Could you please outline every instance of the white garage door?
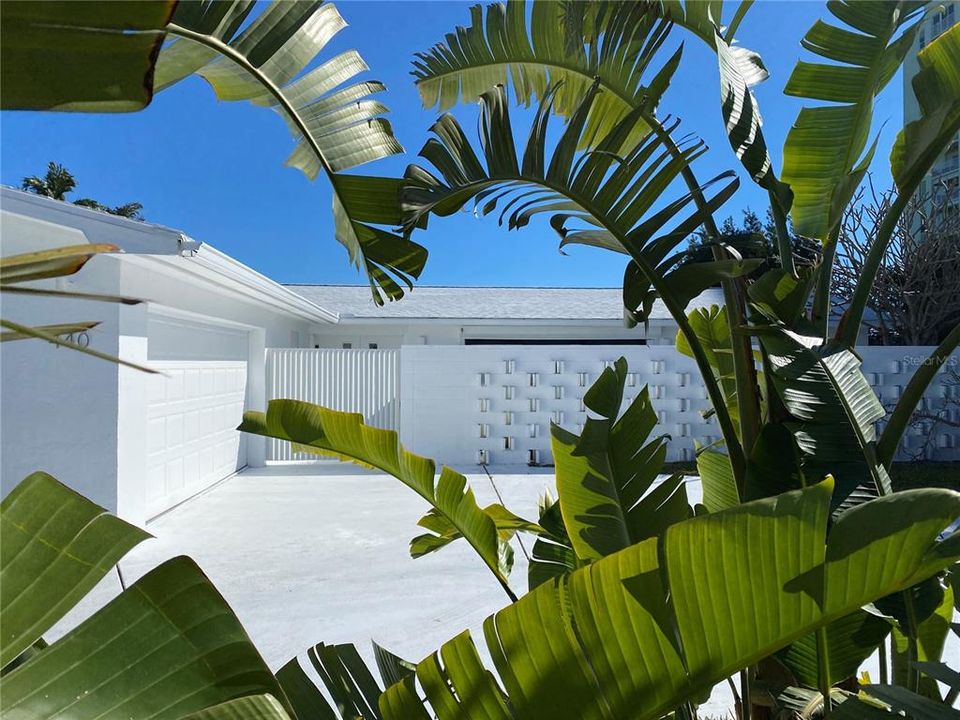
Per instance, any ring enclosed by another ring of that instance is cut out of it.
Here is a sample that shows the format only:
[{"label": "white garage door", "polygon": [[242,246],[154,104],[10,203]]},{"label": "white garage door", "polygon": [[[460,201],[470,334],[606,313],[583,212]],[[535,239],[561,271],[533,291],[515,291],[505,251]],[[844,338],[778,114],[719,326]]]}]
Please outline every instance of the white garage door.
[{"label": "white garage door", "polygon": [[[246,447],[242,435],[235,429],[241,420],[245,402],[247,367],[246,359],[168,359],[171,355],[214,354],[235,358],[246,349],[246,334],[231,330],[178,327],[174,335],[167,326],[155,334],[156,325],[151,318],[150,349],[150,366],[164,374],[152,376],[148,410],[148,459],[147,506],[148,516],[154,516],[202,491],[246,465]],[[209,347],[211,334],[222,335],[219,353],[197,352],[204,347]],[[198,332],[204,333],[204,342],[192,345],[182,343]],[[173,345],[168,342],[173,335],[179,341]]]}]

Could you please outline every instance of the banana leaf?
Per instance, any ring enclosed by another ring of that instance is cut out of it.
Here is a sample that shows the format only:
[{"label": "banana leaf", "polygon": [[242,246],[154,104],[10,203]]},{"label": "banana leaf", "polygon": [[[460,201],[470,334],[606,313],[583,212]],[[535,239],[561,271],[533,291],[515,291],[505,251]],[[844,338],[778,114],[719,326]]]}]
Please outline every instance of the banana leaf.
[{"label": "banana leaf", "polygon": [[[80,600],[127,551],[149,535],[122,521],[43,473],[34,473],[16,487],[0,506],[3,542],[0,546],[0,587],[3,630],[2,661],[9,667],[11,658],[24,658],[0,678],[0,713],[5,717],[126,717],[179,718],[242,698],[270,695],[277,700],[268,702],[272,717],[284,717],[285,695],[227,604],[194,562],[184,557],[173,558],[146,574],[84,622],[50,645],[35,641]],[[263,701],[251,700],[238,706],[261,705]],[[230,717],[222,710],[208,717]]]},{"label": "banana leaf", "polygon": [[[422,535],[411,542],[411,552],[415,557],[426,553],[425,543],[448,544],[456,533],[470,544],[507,593],[516,598],[507,581],[507,570],[502,561],[508,554],[504,552],[500,530],[515,531],[518,522],[525,522],[515,516],[490,513],[480,507],[464,476],[444,465],[437,478],[435,461],[413,454],[400,444],[396,432],[364,425],[362,415],[332,410],[296,400],[271,400],[266,413],[246,412],[238,430],[294,442],[300,450],[325,455],[388,473],[409,487],[430,504],[435,512],[426,516],[420,524],[433,532],[425,539]],[[443,523],[431,522],[438,519]]]},{"label": "banana leaf", "polygon": [[398,223],[398,180],[343,173],[359,165],[403,152],[384,116],[388,108],[371,97],[387,89],[382,83],[367,80],[343,86],[368,68],[357,52],[348,50],[312,68],[313,61],[346,24],[334,4],[310,0],[295,3],[274,0],[255,15],[250,0],[181,2],[168,29],[173,39],[162,49],[156,68],[156,89],[163,90],[195,74],[207,80],[219,100],[247,101],[276,110],[285,119],[297,143],[286,164],[301,170],[311,181],[323,172],[333,187],[333,209],[336,239],[347,249],[351,262],[366,272],[375,303],[399,299],[423,270],[427,255],[425,248],[384,228]]},{"label": "banana leaf", "polygon": [[156,56],[165,35],[165,27],[177,3],[173,0],[115,0],[111,2],[95,2],[87,0],[58,1],[6,0],[0,4],[0,83],[4,87],[0,105],[1,109],[96,112],[129,112],[142,109],[152,101]]},{"label": "banana leaf", "polygon": [[[439,720],[458,718],[610,718],[642,720],[657,718],[744,667],[881,596],[909,586],[951,564],[960,547],[955,537],[939,543],[936,538],[960,511],[960,494],[942,490],[913,490],[864,503],[844,515],[827,531],[833,481],[829,479],[808,488],[670,525],[665,532],[547,583],[486,620],[483,632],[501,683],[484,669],[469,633],[463,633],[417,665],[416,675],[431,710]],[[428,718],[415,684],[408,679],[387,689],[379,702],[384,718]]]}]

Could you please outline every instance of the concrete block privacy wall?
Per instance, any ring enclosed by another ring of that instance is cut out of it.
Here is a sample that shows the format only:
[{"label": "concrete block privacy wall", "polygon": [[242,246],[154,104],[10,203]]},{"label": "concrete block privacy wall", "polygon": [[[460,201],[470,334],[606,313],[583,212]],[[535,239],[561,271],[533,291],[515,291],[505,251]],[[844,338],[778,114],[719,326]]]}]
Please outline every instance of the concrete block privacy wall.
[{"label": "concrete block privacy wall", "polygon": [[[696,443],[707,445],[721,437],[715,420],[701,415],[710,405],[694,361],[668,346],[408,346],[401,348],[401,437],[410,449],[456,466],[476,463],[503,464],[552,463],[549,428],[551,420],[578,432],[587,416],[581,397],[606,366],[623,355],[630,365],[624,402],[630,402],[646,384],[660,421],[656,432],[671,435],[667,458],[672,461],[693,460]],[[920,454],[931,460],[960,460],[960,357],[956,353],[943,365],[920,405],[928,415],[939,415],[947,422],[923,421],[910,429],[904,441],[901,460]],[[864,371],[884,405],[892,409],[914,373],[929,356],[931,347],[860,347]]]},{"label": "concrete block privacy wall", "polygon": [[[660,423],[655,432],[669,434],[668,460],[675,461],[693,460],[696,444],[708,445],[721,437],[715,419],[702,417],[709,403],[695,363],[668,345],[628,346],[409,345],[398,350],[268,350],[268,397],[293,397],[363,414],[372,425],[397,429],[405,445],[414,452],[451,465],[552,463],[550,448],[550,422],[578,432],[588,415],[581,398],[605,367],[624,355],[630,364],[624,402],[631,402],[647,384]],[[960,357],[954,355],[940,371],[921,404],[929,415],[941,415],[946,422],[925,421],[910,429],[901,457],[905,459],[921,453],[928,459],[960,461],[960,427],[960,401]],[[892,347],[862,347],[863,369],[884,404],[892,409],[915,370],[928,358],[932,348]],[[291,455],[285,443],[271,443],[268,459],[281,461],[303,457]]]},{"label": "concrete block privacy wall", "polygon": [[582,401],[583,395],[607,365],[624,355],[630,363],[624,402],[631,402],[646,383],[660,420],[658,431],[672,436],[668,455],[671,460],[693,459],[694,440],[709,444],[720,436],[714,419],[704,420],[700,412],[709,405],[694,362],[667,346],[409,346],[401,348],[401,438],[414,451],[453,465],[478,463],[501,464],[553,463],[550,448],[550,422],[555,422],[577,432],[588,415]]}]

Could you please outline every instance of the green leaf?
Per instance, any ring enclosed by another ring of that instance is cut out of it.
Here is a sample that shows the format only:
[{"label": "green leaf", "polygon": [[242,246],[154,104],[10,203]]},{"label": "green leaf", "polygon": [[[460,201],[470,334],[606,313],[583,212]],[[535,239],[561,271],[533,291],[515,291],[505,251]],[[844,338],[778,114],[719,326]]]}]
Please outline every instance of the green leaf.
[{"label": "green leaf", "polygon": [[877,458],[875,423],[886,414],[862,371],[859,356],[844,348],[776,326],[758,331],[760,342],[767,354],[773,375],[773,383],[782,402],[794,420],[787,425],[793,433],[801,454],[804,474],[815,479],[831,473],[837,479],[838,489],[835,500],[842,507],[892,491],[889,475]]},{"label": "green leaf", "polygon": [[[679,50],[646,85],[643,78],[667,38],[671,24],[655,4],[629,3],[568,4],[549,0],[533,0],[528,18],[528,5],[522,0],[487,5],[485,15],[481,5],[471,7],[471,25],[446,35],[444,42],[416,55],[413,73],[424,107],[446,111],[459,102],[473,102],[496,85],[512,85],[517,102],[527,106],[553,92],[553,111],[569,120],[596,79],[604,90],[590,111],[583,134],[578,138],[581,148],[604,136],[620,121],[637,109],[651,117],[680,59]],[[631,148],[651,131],[647,120],[635,122],[620,145]],[[584,27],[585,17],[574,17],[577,10],[590,14],[590,29]]]},{"label": "green leaf", "polygon": [[808,484],[800,466],[801,455],[790,429],[780,422],[769,421],[762,426],[756,442],[747,462],[745,500],[752,500],[773,496],[783,492],[798,489]]},{"label": "green leaf", "polygon": [[528,567],[528,588],[530,592],[540,585],[560,577],[586,564],[577,555],[573,548],[563,521],[559,500],[554,500],[549,497],[543,497],[540,504],[539,521],[541,529],[533,546]]},{"label": "green leaf", "polygon": [[81,1],[33,1],[5,0],[0,6],[0,83],[3,87],[1,109],[100,112],[127,112],[140,110],[152,100],[156,54],[164,38],[164,30],[176,4],[173,0],[150,0],[101,2]]},{"label": "green leaf", "polygon": [[918,53],[919,71],[912,80],[912,87],[921,108],[921,118],[906,125],[898,135],[890,154],[891,169],[895,183],[901,192],[912,191],[960,129],[960,30],[960,26],[954,25],[932,41]]},{"label": "green leaf", "polygon": [[[498,221],[511,229],[525,227],[536,214],[551,214],[550,223],[562,238],[561,247],[574,242],[602,243],[632,256],[639,288],[648,287],[661,294],[673,311],[679,312],[698,291],[722,278],[751,271],[750,263],[705,263],[678,267],[677,250],[706,217],[731,196],[739,185],[732,173],[723,173],[698,189],[698,193],[714,183],[730,180],[705,206],[682,217],[671,232],[660,232],[695,200],[691,191],[654,212],[655,202],[703,150],[702,142],[690,142],[673,156],[668,128],[666,136],[650,135],[623,157],[616,153],[640,119],[637,111],[623,118],[586,153],[576,153],[600,88],[595,83],[583,98],[550,155],[547,150],[547,127],[554,103],[556,85],[545,96],[534,119],[526,146],[519,158],[511,125],[506,90],[500,86],[484,93],[481,98],[480,143],[486,167],[466,139],[466,135],[453,115],[443,115],[431,129],[437,137],[427,141],[420,154],[439,170],[442,179],[415,165],[408,168],[401,197],[407,231],[429,215],[450,216],[472,200],[478,214],[487,215],[502,207]],[[582,235],[584,226],[606,233],[604,240]],[[627,307],[639,322],[643,320],[632,301]],[[671,273],[679,273],[672,282],[665,279]]]},{"label": "green leaf", "polygon": [[729,456],[725,454],[714,450],[705,449],[698,452],[696,459],[697,471],[700,477],[703,493],[703,504],[710,513],[734,507],[740,504],[740,497]]},{"label": "green leaf", "polygon": [[0,545],[0,643],[0,667],[5,667],[39,639],[98,583],[130,549],[151,536],[144,531],[121,520],[65,486],[46,473],[36,471],[25,479],[0,503],[0,525],[3,541]]},{"label": "green leaf", "polygon": [[[869,502],[843,515],[826,536],[832,484],[829,480],[812,487],[676,523],[663,532],[544,585],[487,619],[484,626],[486,643],[507,695],[506,702],[477,661],[477,651],[464,633],[441,650],[443,684],[426,682],[427,673],[439,671],[435,655],[418,665],[417,677],[438,720],[481,717],[521,719],[567,717],[647,720],[659,717],[739,670],[871,601],[916,582],[918,574],[937,572],[954,560],[942,557],[935,537],[960,513],[960,494],[942,490],[913,490]],[[379,704],[386,720],[425,715],[404,714],[418,705],[414,684],[406,682],[387,689]],[[501,707],[509,702],[510,716]]]},{"label": "green leaf", "polygon": [[16,283],[67,276],[77,273],[90,259],[99,254],[120,252],[119,248],[110,244],[81,244],[34,252],[0,257],[0,285],[7,286]]},{"label": "green leaf", "polygon": [[400,682],[406,678],[411,676],[415,671],[415,664],[403,659],[374,642],[373,644],[375,659],[383,682],[388,686]]},{"label": "green leaf", "polygon": [[283,706],[277,699],[270,695],[265,694],[242,697],[190,714],[183,720],[289,720],[291,716],[287,714]]},{"label": "green leaf", "polygon": [[627,370],[627,360],[621,357],[612,369],[607,367],[583,398],[590,409],[601,415],[602,419],[588,418],[583,431],[579,436],[556,425],[551,425],[551,444],[554,456],[559,503],[565,528],[577,556],[583,560],[597,560],[659,533],[666,527],[690,516],[682,474],[673,475],[654,488],[654,482],[662,472],[666,456],[666,436],[649,437],[658,423],[646,385],[618,420]]},{"label": "green leaf", "polygon": [[854,676],[864,661],[871,656],[881,642],[890,633],[890,625],[884,620],[861,609],[847,616],[831,623],[825,627],[826,648],[821,646],[821,639],[818,633],[813,633],[792,643],[777,655],[799,682],[811,688],[835,685]]},{"label": "green leaf", "polygon": [[862,689],[867,694],[889,705],[895,713],[903,713],[913,720],[960,720],[960,710],[956,709],[914,693],[902,687],[893,685],[868,685]]},{"label": "green leaf", "polygon": [[783,270],[778,268],[769,270],[749,285],[747,292],[751,303],[767,318],[781,322],[790,327],[795,327],[797,322],[805,308],[813,274],[801,269],[798,278]]},{"label": "green leaf", "polygon": [[297,658],[295,657],[290,660],[276,672],[276,679],[283,690],[297,718],[309,718],[313,720],[336,720],[337,715],[331,707],[314,682],[306,673]]},{"label": "green leaf", "polygon": [[[713,374],[723,394],[728,412],[735,426],[739,429],[739,413],[732,344],[725,306],[712,305],[709,308],[695,308],[687,316],[690,325],[706,355]],[[692,358],[694,353],[685,335],[678,331],[675,342],[677,352]]]},{"label": "green leaf", "polygon": [[839,24],[817,21],[800,42],[805,49],[829,61],[825,63],[799,61],[784,90],[787,95],[837,104],[802,108],[785,141],[782,178],[793,191],[792,219],[796,233],[826,242],[870,165],[877,142],[866,147],[872,124],[875,98],[895,74],[913,43],[925,3],[920,0],[894,3],[883,0],[835,0],[826,6]]},{"label": "green leaf", "polygon": [[[944,591],[936,577],[930,579],[892,598],[897,599],[910,592],[915,606],[921,605],[926,598],[932,597],[932,605],[939,598],[940,602],[935,605],[933,611],[918,609],[921,615],[916,631],[916,659],[912,662],[927,663],[937,663],[942,656],[954,611],[954,598],[952,589],[948,587]],[[903,613],[898,613],[898,624],[893,628],[891,650],[891,676],[893,681],[906,687],[910,660],[908,635],[910,625]],[[940,700],[939,689],[934,679],[921,675],[918,688],[923,695]]]},{"label": "green leaf", "polygon": [[[507,592],[512,594],[500,565],[501,545],[496,520],[479,506],[463,475],[445,466],[441,467],[439,478],[435,478],[435,461],[411,453],[402,446],[395,431],[376,428],[364,424],[361,414],[336,411],[296,400],[271,400],[266,413],[246,412],[238,429],[245,432],[292,441],[302,450],[351,462],[387,473],[401,481],[428,502],[445,523],[440,533],[431,535],[435,540],[446,544],[447,528],[451,527],[470,544]],[[422,551],[424,540],[415,537],[410,551]]]},{"label": "green leaf", "polygon": [[322,171],[332,183],[335,236],[347,249],[352,262],[367,273],[375,303],[399,299],[422,271],[426,258],[426,249],[377,225],[397,224],[397,180],[343,174],[345,170],[404,151],[384,116],[388,108],[371,97],[386,89],[380,82],[369,81],[343,86],[368,68],[356,51],[347,51],[315,67],[310,67],[327,44],[346,24],[334,5],[310,0],[294,3],[275,0],[251,17],[252,3],[245,1],[229,3],[206,0],[179,4],[168,32],[176,38],[162,49],[157,65],[157,89],[164,89],[194,74],[205,78],[220,100],[245,100],[277,110],[289,126],[298,144],[286,162],[314,180]]},{"label": "green leaf", "polygon": [[788,211],[793,197],[788,186],[778,180],[774,172],[762,130],[762,120],[756,99],[750,87],[753,83],[749,81],[754,74],[764,78],[768,76],[759,55],[739,47],[728,45],[718,31],[714,40],[718,59],[721,89],[721,109],[729,141],[737,157],[757,184],[768,190],[784,211]]},{"label": "green leaf", "polygon": [[78,717],[130,717],[177,718],[243,696],[269,694],[282,699],[283,692],[224,600],[192,560],[177,556],[151,571],[79,626],[0,680],[0,713],[8,717],[53,717],[63,713]]}]

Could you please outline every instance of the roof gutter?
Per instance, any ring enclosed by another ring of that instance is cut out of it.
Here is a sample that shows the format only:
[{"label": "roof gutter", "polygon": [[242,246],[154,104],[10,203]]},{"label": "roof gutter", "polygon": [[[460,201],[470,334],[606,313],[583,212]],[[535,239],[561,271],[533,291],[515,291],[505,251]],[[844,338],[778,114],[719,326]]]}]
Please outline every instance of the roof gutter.
[{"label": "roof gutter", "polygon": [[157,255],[180,255],[195,252],[201,244],[181,231],[155,224],[122,217],[4,186],[0,186],[0,207],[4,211],[81,231],[91,244],[113,244],[126,253]]}]

